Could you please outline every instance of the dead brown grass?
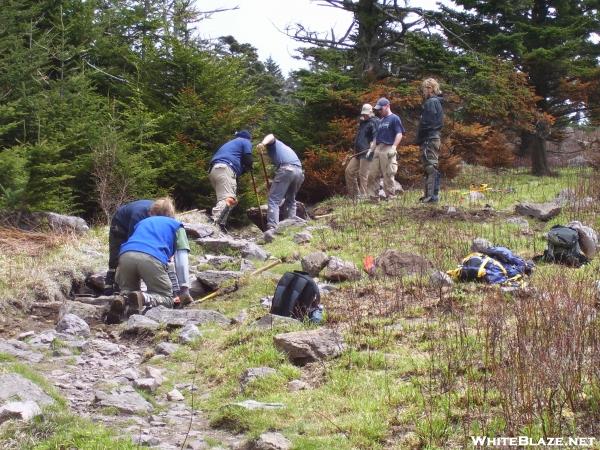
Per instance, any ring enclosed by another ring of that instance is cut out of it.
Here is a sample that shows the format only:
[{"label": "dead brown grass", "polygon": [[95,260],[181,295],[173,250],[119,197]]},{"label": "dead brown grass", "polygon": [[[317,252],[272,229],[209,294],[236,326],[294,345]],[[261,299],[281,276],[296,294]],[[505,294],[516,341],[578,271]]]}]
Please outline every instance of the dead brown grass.
[{"label": "dead brown grass", "polygon": [[36,257],[75,239],[75,236],[67,234],[46,233],[22,230],[14,227],[0,227],[0,252],[6,255],[16,255]]}]

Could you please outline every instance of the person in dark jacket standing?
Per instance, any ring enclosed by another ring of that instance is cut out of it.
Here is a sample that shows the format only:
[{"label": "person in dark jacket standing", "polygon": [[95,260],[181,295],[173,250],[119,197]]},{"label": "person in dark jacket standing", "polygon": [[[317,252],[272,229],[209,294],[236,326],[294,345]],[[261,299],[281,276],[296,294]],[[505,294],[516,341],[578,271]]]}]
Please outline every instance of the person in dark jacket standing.
[{"label": "person in dark jacket standing", "polygon": [[422,112],[417,134],[417,142],[420,146],[421,150],[421,160],[423,164],[425,176],[425,180],[424,195],[419,200],[425,203],[437,203],[439,199],[440,181],[439,160],[438,156],[441,145],[441,132],[443,125],[444,118],[441,93],[438,82],[432,78],[427,78],[422,83],[422,93],[424,100],[422,107]]},{"label": "person in dark jacket standing", "polygon": [[345,177],[348,194],[353,198],[365,198],[367,193],[367,184],[368,180],[369,164],[372,159],[372,152],[367,158],[367,152],[374,149],[376,135],[378,124],[378,119],[374,117],[373,108],[370,104],[364,104],[362,108],[359,123],[359,127],[354,142],[353,148],[354,152],[345,170]]},{"label": "person in dark jacket standing", "polygon": [[227,142],[219,148],[210,161],[209,180],[216,193],[217,201],[215,206],[212,210],[212,217],[216,225],[220,228],[222,232],[227,233],[226,225],[230,213],[237,203],[237,178],[247,171],[251,170],[253,162],[251,136],[247,130],[243,130],[236,133],[234,139]]},{"label": "person in dark jacket standing", "polygon": [[300,160],[294,151],[288,146],[275,138],[274,134],[268,134],[257,147],[262,153],[266,147],[267,153],[276,169],[275,176],[271,185],[268,198],[267,225],[267,229],[272,229],[277,227],[279,220],[280,205],[283,201],[283,211],[282,217],[287,218],[295,218],[297,209],[296,206],[296,195],[304,180],[304,174]]}]

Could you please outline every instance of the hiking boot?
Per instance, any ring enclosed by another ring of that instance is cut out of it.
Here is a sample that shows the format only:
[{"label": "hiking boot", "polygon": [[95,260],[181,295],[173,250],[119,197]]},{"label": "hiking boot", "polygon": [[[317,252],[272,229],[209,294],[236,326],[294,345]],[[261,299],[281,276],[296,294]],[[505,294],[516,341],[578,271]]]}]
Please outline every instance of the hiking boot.
[{"label": "hiking boot", "polygon": [[127,316],[135,314],[140,314],[145,308],[145,298],[143,293],[139,291],[132,291],[127,296]]},{"label": "hiking boot", "polygon": [[124,298],[120,296],[113,298],[111,303],[109,311],[106,317],[106,324],[117,324],[122,322],[126,303]]}]

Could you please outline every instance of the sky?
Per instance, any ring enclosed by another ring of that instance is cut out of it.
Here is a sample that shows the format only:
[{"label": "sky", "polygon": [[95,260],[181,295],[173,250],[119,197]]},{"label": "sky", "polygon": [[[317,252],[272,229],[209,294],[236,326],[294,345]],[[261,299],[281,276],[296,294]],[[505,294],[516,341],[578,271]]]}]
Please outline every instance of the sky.
[{"label": "sky", "polygon": [[[285,27],[299,22],[312,31],[326,32],[333,28],[336,36],[342,36],[352,22],[352,14],[337,8],[322,6],[323,2],[318,0],[196,0],[198,10],[205,11],[239,6],[239,9],[214,14],[196,24],[196,30],[201,37],[215,39],[221,36],[232,35],[241,43],[248,43],[257,48],[260,60],[265,61],[269,56],[279,65],[285,76],[289,71],[308,67],[306,62],[294,59],[295,49],[303,45],[284,35]],[[408,3],[427,9],[435,9],[435,0],[412,1]]]}]

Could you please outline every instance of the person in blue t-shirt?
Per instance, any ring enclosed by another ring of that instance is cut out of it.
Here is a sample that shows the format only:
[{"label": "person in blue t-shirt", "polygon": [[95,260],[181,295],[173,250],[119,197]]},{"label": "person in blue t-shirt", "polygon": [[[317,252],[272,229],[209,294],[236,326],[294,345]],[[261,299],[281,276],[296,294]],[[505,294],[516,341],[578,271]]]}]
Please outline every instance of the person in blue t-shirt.
[{"label": "person in blue t-shirt", "polygon": [[[118,321],[124,314],[129,315],[139,313],[143,313],[146,309],[161,305],[173,308],[174,296],[172,282],[168,273],[168,263],[175,255],[177,246],[181,246],[179,231],[184,229],[182,223],[174,219],[175,211],[172,201],[168,197],[154,201],[149,217],[143,219],[136,224],[130,237],[120,246],[118,268],[116,274],[116,281],[120,286],[123,297],[117,297],[112,302],[107,322],[113,323]],[[141,280],[145,283],[147,288],[146,292],[141,292]],[[175,257],[175,266],[179,264]]]},{"label": "person in blue t-shirt", "polygon": [[383,176],[384,186],[384,191],[387,199],[396,197],[395,188],[395,175],[398,169],[397,158],[397,147],[400,143],[405,132],[404,128],[400,119],[396,114],[392,113],[390,103],[388,99],[383,97],[378,100],[374,110],[378,112],[381,119],[377,131],[375,139],[375,148],[373,152],[373,159],[370,164],[369,171],[367,193],[370,199],[375,201],[379,200],[379,181]]},{"label": "person in blue t-shirt", "polygon": [[[121,247],[133,233],[138,222],[152,215],[157,215],[164,210],[165,204],[172,205],[172,200],[168,198],[162,198],[155,201],[146,199],[130,202],[118,208],[111,221],[109,232],[109,268],[105,277],[105,284],[104,295],[112,295],[119,292],[120,288],[115,281],[115,275],[119,260],[119,255]],[[190,285],[188,256],[190,249],[185,230],[183,228],[178,231],[177,247],[175,257],[177,265],[169,264],[169,273],[173,286],[173,290],[182,305],[189,304],[192,300],[189,290]]]},{"label": "person in blue t-shirt", "polygon": [[279,222],[280,212],[280,206],[283,201],[281,217],[286,218],[296,218],[296,195],[300,188],[304,180],[304,175],[301,162],[295,152],[288,146],[275,138],[274,134],[268,134],[257,147],[262,152],[266,149],[267,153],[276,169],[275,175],[269,191],[267,218],[267,229],[271,229],[276,228]]},{"label": "person in blue t-shirt", "polygon": [[216,225],[220,228],[222,232],[227,233],[226,225],[230,212],[237,203],[236,195],[237,189],[237,178],[247,171],[251,170],[253,162],[251,136],[247,130],[243,130],[236,133],[234,139],[229,141],[220,147],[211,159],[209,173],[209,180],[216,193],[217,201],[215,206],[212,210],[212,217]]}]

